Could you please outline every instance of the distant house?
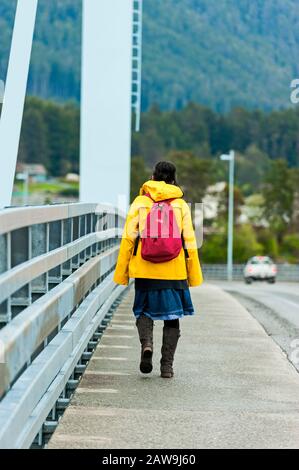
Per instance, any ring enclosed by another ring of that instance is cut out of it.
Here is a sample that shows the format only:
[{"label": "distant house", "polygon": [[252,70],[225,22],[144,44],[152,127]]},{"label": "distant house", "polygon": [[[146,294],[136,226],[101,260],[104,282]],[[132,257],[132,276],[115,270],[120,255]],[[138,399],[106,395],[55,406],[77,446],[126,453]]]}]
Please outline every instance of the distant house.
[{"label": "distant house", "polygon": [[18,163],[17,166],[16,171],[17,173],[21,173],[28,174],[30,182],[37,183],[42,183],[46,181],[47,179],[47,171],[43,164],[30,164]]},{"label": "distant house", "polygon": [[212,219],[216,218],[218,214],[218,210],[219,202],[221,195],[225,189],[227,183],[223,182],[219,182],[209,187],[208,187],[206,191],[206,194],[203,199],[204,209],[204,215],[205,219]]},{"label": "distant house", "polygon": [[65,178],[65,181],[71,183],[79,183],[80,178],[78,174],[74,173],[68,173]]}]

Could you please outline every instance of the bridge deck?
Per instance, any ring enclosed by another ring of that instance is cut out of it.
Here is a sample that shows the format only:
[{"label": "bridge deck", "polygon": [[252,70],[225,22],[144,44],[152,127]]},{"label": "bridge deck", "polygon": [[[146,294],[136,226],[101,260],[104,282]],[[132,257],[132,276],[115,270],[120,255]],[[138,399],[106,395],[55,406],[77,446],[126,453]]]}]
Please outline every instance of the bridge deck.
[{"label": "bridge deck", "polygon": [[175,369],[176,375],[172,381],[159,378],[159,363],[162,323],[155,326],[155,360],[153,373],[149,376],[143,376],[138,372],[139,346],[131,306],[133,292],[131,291],[117,310],[109,327],[106,331],[73,398],[49,444],[49,448],[262,448],[291,448],[299,446],[299,375],[279,348],[250,314],[230,296],[214,286],[207,285],[191,291],[198,313],[193,317],[182,320],[182,334],[176,357]]}]

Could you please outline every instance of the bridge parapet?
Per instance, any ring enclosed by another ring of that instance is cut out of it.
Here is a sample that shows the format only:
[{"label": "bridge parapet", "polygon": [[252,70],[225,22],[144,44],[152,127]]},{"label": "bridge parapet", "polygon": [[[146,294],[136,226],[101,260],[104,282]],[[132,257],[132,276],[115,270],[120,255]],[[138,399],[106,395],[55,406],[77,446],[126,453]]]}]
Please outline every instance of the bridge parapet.
[{"label": "bridge parapet", "polygon": [[65,406],[76,383],[76,374],[83,371],[86,363],[101,334],[101,324],[112,305],[125,289],[114,286],[112,275],[118,254],[120,238],[125,218],[123,214],[108,205],[86,204],[68,204],[53,206],[8,209],[0,212],[0,320],[1,324],[0,341],[0,448],[15,447],[30,447],[36,436],[41,445],[45,428],[57,425],[58,410]]}]

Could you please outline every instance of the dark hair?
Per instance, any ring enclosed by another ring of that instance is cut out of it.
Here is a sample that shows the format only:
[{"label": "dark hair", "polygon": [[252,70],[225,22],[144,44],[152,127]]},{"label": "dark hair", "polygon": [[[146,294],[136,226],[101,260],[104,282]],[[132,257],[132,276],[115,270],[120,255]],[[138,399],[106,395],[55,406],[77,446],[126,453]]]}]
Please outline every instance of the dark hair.
[{"label": "dark hair", "polygon": [[153,179],[156,181],[164,181],[169,184],[172,184],[177,185],[176,176],[176,168],[174,164],[170,162],[166,161],[159,161],[155,166],[153,173]]}]

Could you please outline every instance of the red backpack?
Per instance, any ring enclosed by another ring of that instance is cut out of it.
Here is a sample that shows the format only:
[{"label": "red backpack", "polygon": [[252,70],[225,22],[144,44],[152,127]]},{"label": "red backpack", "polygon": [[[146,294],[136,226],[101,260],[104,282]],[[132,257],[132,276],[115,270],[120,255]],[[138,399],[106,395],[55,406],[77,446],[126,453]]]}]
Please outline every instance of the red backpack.
[{"label": "red backpack", "polygon": [[[141,235],[142,244],[141,255],[144,260],[154,263],[159,263],[169,261],[177,257],[179,254],[183,246],[182,238],[174,213],[171,203],[174,199],[169,199],[154,203],[149,213],[148,213],[144,230]],[[139,236],[136,241],[134,254],[136,255],[139,240]],[[146,196],[150,197],[148,194]]]}]

